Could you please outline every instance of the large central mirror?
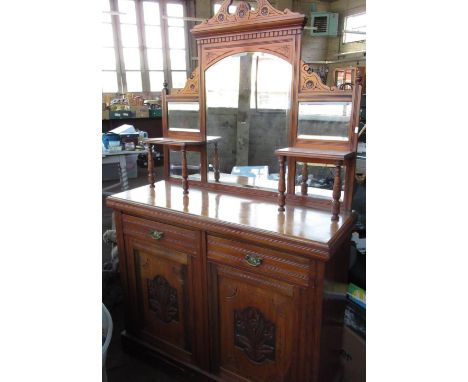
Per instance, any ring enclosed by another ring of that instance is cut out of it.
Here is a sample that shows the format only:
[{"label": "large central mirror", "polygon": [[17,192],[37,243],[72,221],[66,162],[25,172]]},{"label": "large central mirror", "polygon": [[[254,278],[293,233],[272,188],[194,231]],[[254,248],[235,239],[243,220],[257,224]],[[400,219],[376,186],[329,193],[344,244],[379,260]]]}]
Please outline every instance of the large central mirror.
[{"label": "large central mirror", "polygon": [[[259,52],[243,52],[222,59],[207,69],[205,73],[206,105],[206,136],[221,137],[217,140],[218,160],[215,159],[215,145],[208,145],[208,181],[241,186],[277,190],[279,166],[274,150],[288,146],[288,134],[292,69],[291,64],[280,58],[270,54]],[[219,177],[217,170],[215,175],[215,166],[219,163]]]}]

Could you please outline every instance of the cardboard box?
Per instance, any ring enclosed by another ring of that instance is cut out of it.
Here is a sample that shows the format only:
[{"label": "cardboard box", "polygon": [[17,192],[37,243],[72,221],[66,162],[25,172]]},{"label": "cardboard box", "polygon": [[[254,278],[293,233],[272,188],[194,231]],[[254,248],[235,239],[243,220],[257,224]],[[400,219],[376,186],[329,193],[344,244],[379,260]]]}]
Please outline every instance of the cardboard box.
[{"label": "cardboard box", "polygon": [[366,382],[366,344],[364,339],[347,326],[345,326],[343,330],[343,338],[341,354],[344,373],[343,382]]},{"label": "cardboard box", "polygon": [[135,114],[136,118],[149,118],[149,110],[147,107],[141,106],[132,106],[131,109]]}]

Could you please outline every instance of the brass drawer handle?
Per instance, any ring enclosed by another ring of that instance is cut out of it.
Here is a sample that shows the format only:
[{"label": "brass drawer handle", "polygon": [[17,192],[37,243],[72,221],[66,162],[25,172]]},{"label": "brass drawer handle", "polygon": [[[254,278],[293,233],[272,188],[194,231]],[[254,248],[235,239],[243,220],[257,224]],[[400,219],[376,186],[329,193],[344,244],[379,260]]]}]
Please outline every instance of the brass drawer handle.
[{"label": "brass drawer handle", "polygon": [[153,239],[158,240],[162,239],[164,235],[164,233],[159,231],[152,231],[151,230],[150,235]]},{"label": "brass drawer handle", "polygon": [[257,267],[261,265],[263,260],[259,257],[254,255],[248,254],[245,257],[246,262],[251,266]]}]

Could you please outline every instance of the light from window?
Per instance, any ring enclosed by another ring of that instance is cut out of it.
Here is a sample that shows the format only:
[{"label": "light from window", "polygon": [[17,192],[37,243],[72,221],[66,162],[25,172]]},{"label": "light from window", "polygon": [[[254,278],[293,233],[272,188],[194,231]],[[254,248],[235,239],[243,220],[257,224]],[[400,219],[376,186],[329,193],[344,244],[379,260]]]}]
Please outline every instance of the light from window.
[{"label": "light from window", "polygon": [[159,4],[155,2],[143,2],[144,17],[144,21],[145,25],[160,25],[160,23]]},{"label": "light from window", "polygon": [[164,77],[164,72],[162,71],[151,71],[149,72],[150,82],[150,87],[151,91],[154,91],[159,92],[163,89]]},{"label": "light from window", "polygon": [[185,50],[175,50],[171,49],[170,52],[171,69],[174,70],[186,70],[186,63]]},{"label": "light from window", "polygon": [[119,0],[118,4],[119,10],[119,12],[120,22],[124,24],[136,24],[136,19],[135,4],[133,0]]},{"label": "light from window", "polygon": [[[236,12],[237,6],[235,5],[230,5],[228,9],[229,14],[233,14]],[[222,4],[220,3],[218,3],[213,5],[214,14],[216,14],[219,10],[220,9]],[[255,9],[255,6],[250,3],[249,2],[252,11],[256,10]]]},{"label": "light from window", "polygon": [[102,74],[102,91],[106,93],[114,93],[118,92],[117,80],[117,76],[116,71],[103,71]]},{"label": "light from window", "polygon": [[140,57],[139,48],[123,48],[123,53],[125,65],[125,69],[128,70],[140,70]]},{"label": "light from window", "polygon": [[[366,41],[366,13],[352,15],[345,17],[344,28],[345,31],[343,37],[343,43],[348,43],[360,41]],[[352,32],[364,32],[362,33],[347,33],[347,31]]]},{"label": "light from window", "polygon": [[[187,69],[188,71],[186,32],[184,17],[185,13],[185,5],[181,2],[162,2],[151,0],[102,0],[102,26],[101,30],[103,85],[103,92],[124,92],[161,91],[164,80],[168,81],[170,87],[179,88],[185,85]],[[162,22],[162,14],[167,14],[166,22]],[[168,42],[167,51],[163,50],[165,40]]]},{"label": "light from window", "polygon": [[175,88],[183,88],[185,85],[187,77],[186,78],[186,73],[184,70],[183,72],[179,71],[173,71],[172,74],[172,87]]},{"label": "light from window", "polygon": [[[264,109],[277,109],[284,110],[290,108],[290,94],[291,72],[291,66],[288,62],[271,55],[263,53],[255,53],[252,60],[251,81],[251,95],[250,100],[251,104],[251,108]],[[277,73],[281,73],[280,77]]]},{"label": "light from window", "polygon": [[163,53],[162,49],[147,49],[148,67],[149,70],[163,70]]},{"label": "light from window", "polygon": [[139,71],[126,71],[127,91],[130,92],[141,92],[142,90],[142,83],[141,72]]},{"label": "light from window", "polygon": [[125,47],[138,47],[139,45],[138,41],[138,37],[137,26],[136,25],[122,24],[121,23],[121,28],[122,46]]},{"label": "light from window", "polygon": [[150,48],[161,48],[162,46],[162,41],[161,30],[160,26],[147,26],[145,27],[146,35],[146,46]]},{"label": "light from window", "polygon": [[101,67],[102,70],[115,70],[116,68],[115,52],[114,48],[102,48],[101,52],[102,56]]},{"label": "light from window", "polygon": [[[206,98],[207,103],[206,108],[212,108],[220,107],[223,108],[238,108],[239,88],[240,56],[228,56],[210,67],[205,73],[205,85],[207,93]],[[225,73],[229,73],[228,77]]]}]

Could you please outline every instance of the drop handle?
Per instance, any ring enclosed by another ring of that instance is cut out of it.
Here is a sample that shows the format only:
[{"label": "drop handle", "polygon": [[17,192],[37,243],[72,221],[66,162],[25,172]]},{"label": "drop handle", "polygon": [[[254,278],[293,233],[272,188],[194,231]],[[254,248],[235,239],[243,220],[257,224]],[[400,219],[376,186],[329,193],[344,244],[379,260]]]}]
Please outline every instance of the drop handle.
[{"label": "drop handle", "polygon": [[153,239],[158,240],[162,239],[164,235],[164,233],[159,231],[152,231],[151,230],[150,235]]},{"label": "drop handle", "polygon": [[259,257],[254,255],[248,254],[245,256],[245,260],[249,266],[257,267],[261,265],[263,260]]}]

